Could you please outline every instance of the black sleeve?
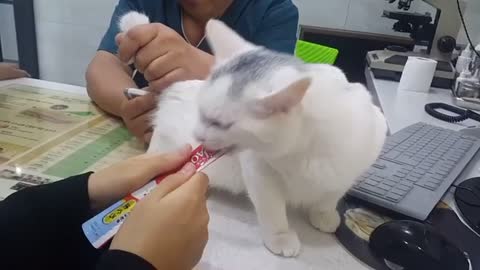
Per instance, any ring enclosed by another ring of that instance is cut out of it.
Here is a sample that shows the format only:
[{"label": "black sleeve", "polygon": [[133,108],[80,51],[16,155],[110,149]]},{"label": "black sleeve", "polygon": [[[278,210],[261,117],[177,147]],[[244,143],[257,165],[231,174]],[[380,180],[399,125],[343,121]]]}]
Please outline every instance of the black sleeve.
[{"label": "black sleeve", "polygon": [[1,269],[84,269],[93,269],[102,251],[94,249],[86,239],[80,225],[91,216],[88,193],[88,180],[90,172],[50,184],[27,188],[13,194],[0,203],[0,263],[4,266],[9,266]]},{"label": "black sleeve", "polygon": [[152,265],[142,258],[134,254],[123,251],[117,250],[110,250],[104,254],[97,265],[96,270],[134,270],[132,269],[139,270],[155,270],[154,266]]}]

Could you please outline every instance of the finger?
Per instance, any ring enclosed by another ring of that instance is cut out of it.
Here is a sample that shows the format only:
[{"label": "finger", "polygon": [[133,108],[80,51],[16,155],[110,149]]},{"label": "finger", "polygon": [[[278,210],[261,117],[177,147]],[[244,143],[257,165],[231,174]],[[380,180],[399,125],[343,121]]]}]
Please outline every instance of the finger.
[{"label": "finger", "polygon": [[20,75],[21,73],[21,77],[31,77],[31,75],[26,71],[21,69],[17,69],[19,73]]},{"label": "finger", "polygon": [[160,28],[158,26],[162,24],[149,24],[136,26],[131,29],[127,32],[118,49],[119,58],[124,62],[126,62],[133,58],[139,49],[143,47],[153,40],[154,40],[158,33]]},{"label": "finger", "polygon": [[144,177],[150,179],[162,174],[163,174],[177,170],[189,160],[192,150],[192,146],[188,144],[181,147],[176,150],[169,153],[161,154],[155,153],[145,154],[137,157],[137,161],[142,172],[147,175]]},{"label": "finger", "polygon": [[149,132],[152,128],[152,117],[151,115],[152,111],[150,111],[134,119],[129,121],[127,125],[129,129],[137,138],[141,140],[144,139],[145,134]]},{"label": "finger", "polygon": [[149,93],[143,96],[139,96],[129,101],[123,109],[123,116],[130,120],[132,120],[142,115],[155,108],[156,104],[156,99],[154,94],[153,93]]},{"label": "finger", "polygon": [[170,72],[161,78],[157,80],[153,81],[149,83],[149,89],[155,92],[159,92],[170,86],[176,82],[185,80],[186,76],[186,75],[183,69],[178,68]]},{"label": "finger", "polygon": [[170,49],[166,45],[162,40],[162,36],[158,36],[153,40],[147,44],[143,47],[139,49],[135,56],[135,65],[137,69],[143,73],[145,73],[145,71],[150,64],[157,59],[167,54]]},{"label": "finger", "polygon": [[155,59],[144,69],[143,73],[146,80],[150,82],[161,78],[178,68],[178,61],[175,61],[174,54],[172,53],[167,53],[160,57]]},{"label": "finger", "polygon": [[179,188],[187,182],[192,176],[196,170],[192,163],[187,163],[179,172],[171,175],[164,179],[152,192],[152,196],[150,197],[157,199],[161,199],[175,190]]},{"label": "finger", "polygon": [[145,134],[143,137],[143,141],[146,143],[150,143],[151,139],[153,135],[153,131],[152,133],[151,131],[146,133]]},{"label": "finger", "polygon": [[189,201],[195,201],[196,204],[199,201],[206,201],[206,195],[208,188],[208,182],[209,184],[208,178],[205,174],[201,173],[197,173],[191,178],[183,185],[176,190],[172,195],[175,193],[175,196],[181,200],[186,202]]},{"label": "finger", "polygon": [[26,71],[19,69],[11,69],[7,74],[7,78],[10,79],[20,78],[24,77],[28,77],[30,76]]},{"label": "finger", "polygon": [[125,37],[125,33],[122,32],[122,33],[117,34],[115,38],[115,41],[118,47],[121,44]]}]

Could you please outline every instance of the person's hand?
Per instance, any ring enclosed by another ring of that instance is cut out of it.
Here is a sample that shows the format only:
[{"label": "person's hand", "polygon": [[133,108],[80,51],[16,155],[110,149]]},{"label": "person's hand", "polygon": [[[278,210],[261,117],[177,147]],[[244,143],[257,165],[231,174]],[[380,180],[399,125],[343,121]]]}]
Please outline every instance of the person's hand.
[{"label": "person's hand", "polygon": [[119,47],[118,51],[118,55],[121,60],[126,63],[133,58],[135,59],[135,65],[138,70],[144,74],[145,78],[149,83],[150,88],[156,91],[160,91],[174,83],[180,81],[206,78],[213,63],[213,56],[202,51],[189,44],[176,32],[172,29],[160,23],[154,23],[150,24],[137,26],[133,28],[126,33],[121,33],[115,38]]},{"label": "person's hand", "polygon": [[13,64],[4,63],[0,63],[0,80],[4,80],[20,78],[25,77],[31,77],[29,73],[21,69],[19,69],[17,65]]},{"label": "person's hand", "polygon": [[143,186],[157,176],[179,168],[188,161],[192,150],[191,145],[187,145],[174,152],[165,154],[145,154],[128,159],[94,173],[89,177],[88,184],[88,192],[92,210],[101,210],[107,207]]},{"label": "person's hand", "polygon": [[198,263],[208,240],[208,227],[209,217],[206,202],[206,194],[208,186],[208,178],[202,173],[194,174],[196,170],[192,163],[187,163],[180,172],[172,175],[163,180],[154,190],[141,201],[137,205],[128,217],[113,240],[110,249],[126,251],[138,255],[150,263],[157,269],[182,270],[192,270]]},{"label": "person's hand", "polygon": [[131,100],[125,99],[121,106],[121,110],[120,115],[129,131],[135,136],[139,139],[144,142],[150,142],[152,134],[152,125],[151,123],[153,110],[155,109],[157,104],[155,95],[152,93],[143,96],[139,96]]}]

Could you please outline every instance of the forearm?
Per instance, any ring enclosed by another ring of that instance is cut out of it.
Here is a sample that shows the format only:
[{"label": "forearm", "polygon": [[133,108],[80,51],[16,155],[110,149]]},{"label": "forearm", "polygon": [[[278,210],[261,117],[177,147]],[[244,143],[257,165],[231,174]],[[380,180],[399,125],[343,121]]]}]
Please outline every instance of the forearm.
[{"label": "forearm", "polygon": [[90,64],[87,70],[86,76],[87,84],[87,90],[90,97],[97,105],[107,112],[120,117],[121,104],[125,101],[125,97],[122,91],[126,88],[135,88],[137,87],[131,76],[131,71],[129,67],[124,64],[115,56],[107,52],[99,51]]},{"label": "forearm", "polygon": [[0,203],[0,242],[5,249],[1,251],[3,260],[13,269],[28,269],[32,268],[45,269],[60,269],[73,261],[78,261],[85,267],[94,265],[100,253],[91,246],[82,231],[81,224],[91,216],[88,189],[88,182],[89,174],[84,174],[51,184],[32,187],[15,193]]}]

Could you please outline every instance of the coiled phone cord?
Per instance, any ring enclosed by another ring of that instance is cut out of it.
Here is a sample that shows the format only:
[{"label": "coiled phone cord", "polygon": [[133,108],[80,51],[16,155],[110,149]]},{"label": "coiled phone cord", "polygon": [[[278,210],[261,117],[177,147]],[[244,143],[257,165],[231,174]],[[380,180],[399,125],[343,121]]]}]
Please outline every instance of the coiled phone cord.
[{"label": "coiled phone cord", "polygon": [[[471,110],[459,108],[448,104],[442,103],[431,103],[425,105],[425,111],[431,116],[444,121],[451,123],[456,123],[464,121],[470,119],[480,122],[480,114],[477,113]],[[455,114],[457,115],[449,115],[439,112],[438,109],[445,110]]]}]

